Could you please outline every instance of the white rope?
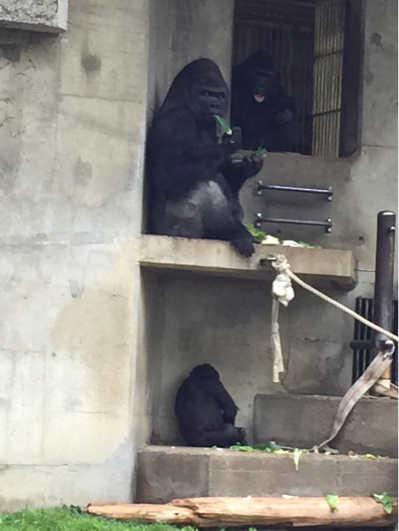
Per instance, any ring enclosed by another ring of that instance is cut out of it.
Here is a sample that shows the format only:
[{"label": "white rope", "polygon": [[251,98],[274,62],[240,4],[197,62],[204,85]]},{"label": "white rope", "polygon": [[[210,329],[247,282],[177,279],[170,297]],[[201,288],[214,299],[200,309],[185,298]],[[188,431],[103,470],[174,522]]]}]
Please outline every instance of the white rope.
[{"label": "white rope", "polygon": [[384,329],[360,315],[319,291],[302,280],[295,274],[291,270],[287,258],[283,255],[275,255],[276,261],[272,262],[273,267],[280,273],[285,273],[292,279],[305,289],[309,291],[327,302],[340,309],[346,313],[377,332],[381,333],[385,335],[396,342],[399,342],[399,337],[389,331]]}]

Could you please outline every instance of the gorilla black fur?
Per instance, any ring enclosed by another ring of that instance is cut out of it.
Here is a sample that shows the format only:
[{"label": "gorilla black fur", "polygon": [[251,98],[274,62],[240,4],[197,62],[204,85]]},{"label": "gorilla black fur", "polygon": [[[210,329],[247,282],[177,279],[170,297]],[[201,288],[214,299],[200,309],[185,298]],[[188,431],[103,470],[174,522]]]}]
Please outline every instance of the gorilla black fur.
[{"label": "gorilla black fur", "polygon": [[161,107],[155,115],[148,137],[147,163],[149,179],[150,232],[157,234],[194,238],[203,238],[227,240],[244,256],[251,256],[255,250],[252,238],[242,222],[243,214],[238,195],[244,182],[259,172],[263,163],[262,158],[254,155],[244,158],[242,162],[232,162],[231,157],[241,146],[241,130],[235,127],[231,136],[224,135],[220,142],[217,135],[215,114],[225,118],[229,107],[229,90],[216,63],[209,59],[198,59],[184,67],[175,78]]},{"label": "gorilla black fur", "polygon": [[211,447],[211,446],[228,447],[237,443],[246,444],[245,437],[245,430],[234,426],[235,419],[238,409],[232,398],[221,382],[217,371],[208,363],[195,367],[180,387],[177,393],[175,403],[175,411],[179,424],[180,432],[186,444],[190,446]]},{"label": "gorilla black fur", "polygon": [[232,123],[242,129],[242,142],[245,149],[257,150],[260,146],[272,152],[291,151],[294,147],[297,126],[296,121],[297,109],[293,99],[288,96],[279,83],[272,59],[266,52],[259,50],[251,55],[242,63],[233,69],[232,84],[232,109],[231,113]]}]

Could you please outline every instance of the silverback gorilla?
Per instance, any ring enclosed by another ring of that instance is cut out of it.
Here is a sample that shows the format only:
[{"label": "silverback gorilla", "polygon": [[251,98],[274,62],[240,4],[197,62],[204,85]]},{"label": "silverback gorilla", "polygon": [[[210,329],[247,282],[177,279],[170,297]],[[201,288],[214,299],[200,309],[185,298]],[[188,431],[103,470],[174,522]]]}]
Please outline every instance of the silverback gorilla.
[{"label": "silverback gorilla", "polygon": [[294,101],[285,93],[278,81],[272,60],[266,52],[261,50],[252,54],[242,63],[233,69],[232,84],[232,107],[231,116],[233,125],[238,126],[242,129],[242,142],[245,149],[255,150],[260,147],[265,148],[269,151],[289,151],[293,149],[295,129],[294,118],[296,117],[297,111]]},{"label": "silverback gorilla", "polygon": [[254,253],[253,238],[242,223],[243,214],[238,195],[245,181],[259,172],[263,163],[262,158],[255,155],[244,157],[241,162],[232,162],[231,155],[241,148],[241,131],[237,126],[230,135],[225,135],[218,141],[215,114],[225,118],[229,108],[229,90],[216,63],[209,59],[198,59],[185,66],[175,78],[161,107],[156,113],[148,136],[147,153],[147,164],[149,180],[149,228],[152,233],[179,237],[229,240],[239,253],[247,257]]},{"label": "silverback gorilla", "polygon": [[209,364],[203,364],[194,368],[178,390],[175,402],[175,412],[179,422],[180,432],[186,444],[190,446],[208,447],[213,446],[227,447],[237,443],[246,444],[245,437],[245,430],[234,426],[235,419],[238,408],[220,380],[218,372]]}]

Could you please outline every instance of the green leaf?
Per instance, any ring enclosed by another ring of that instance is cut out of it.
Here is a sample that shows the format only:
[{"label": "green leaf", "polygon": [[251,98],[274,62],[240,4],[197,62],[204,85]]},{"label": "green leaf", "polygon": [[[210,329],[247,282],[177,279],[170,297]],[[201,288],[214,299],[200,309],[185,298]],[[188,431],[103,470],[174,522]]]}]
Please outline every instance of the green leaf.
[{"label": "green leaf", "polygon": [[268,153],[267,149],[259,147],[255,152],[255,155],[266,157]]},{"label": "green leaf", "polygon": [[382,504],[384,509],[387,514],[391,514],[393,512],[394,506],[394,499],[386,492],[381,493],[383,494],[374,494],[374,493],[371,495],[376,502]]},{"label": "green leaf", "polygon": [[262,241],[266,239],[267,235],[265,232],[260,229],[256,228],[253,224],[247,224],[246,227],[252,236]]},{"label": "green leaf", "polygon": [[217,115],[215,115],[216,123],[216,133],[219,139],[225,134],[231,135],[232,134],[232,130],[227,121],[222,118],[221,116]]},{"label": "green leaf", "polygon": [[339,502],[339,496],[337,495],[328,494],[327,496],[326,494],[326,499],[329,506],[332,511],[336,509],[337,509]]}]

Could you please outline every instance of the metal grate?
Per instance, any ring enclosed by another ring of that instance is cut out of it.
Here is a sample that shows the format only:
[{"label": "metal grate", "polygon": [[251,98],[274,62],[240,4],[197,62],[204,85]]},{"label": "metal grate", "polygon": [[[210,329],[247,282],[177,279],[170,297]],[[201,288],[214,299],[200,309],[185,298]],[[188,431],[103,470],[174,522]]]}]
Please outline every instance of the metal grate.
[{"label": "metal grate", "polygon": [[339,157],[340,139],[342,93],[345,17],[345,0],[318,0],[316,4],[314,60],[314,89],[313,112],[313,132],[312,155]]},{"label": "metal grate", "polygon": [[315,0],[302,1],[294,0],[236,0],[235,5],[233,48],[233,66],[242,62],[252,53],[260,49],[267,51],[273,58],[280,77],[280,81],[286,92],[296,101],[299,113],[298,128],[298,142],[293,151],[305,154],[312,154],[312,119],[313,97],[313,65],[315,17]]},{"label": "metal grate", "polygon": [[[329,157],[348,156],[355,151],[357,144],[357,106],[358,88],[357,83],[360,60],[361,16],[358,5],[346,0],[235,0],[233,47],[233,66],[237,65],[255,51],[261,49],[266,51],[274,58],[282,86],[297,103],[299,113],[298,122],[298,140],[293,152]],[[341,116],[343,106],[346,110],[345,115]]]},{"label": "metal grate", "polygon": [[[371,351],[363,350],[355,350],[353,354],[353,361],[352,382],[354,383],[363,373],[370,363],[372,354]],[[370,298],[366,298],[358,297],[356,300],[356,307],[355,311],[364,317],[370,320],[373,320],[373,304],[374,300]],[[372,339],[373,331],[368,327],[357,321],[355,321],[354,332],[354,340],[367,340]],[[397,385],[398,383],[398,355],[397,351],[398,345],[395,344],[396,348],[392,365],[392,382]],[[391,331],[397,335],[398,333],[398,301],[393,301],[393,322]]]}]

